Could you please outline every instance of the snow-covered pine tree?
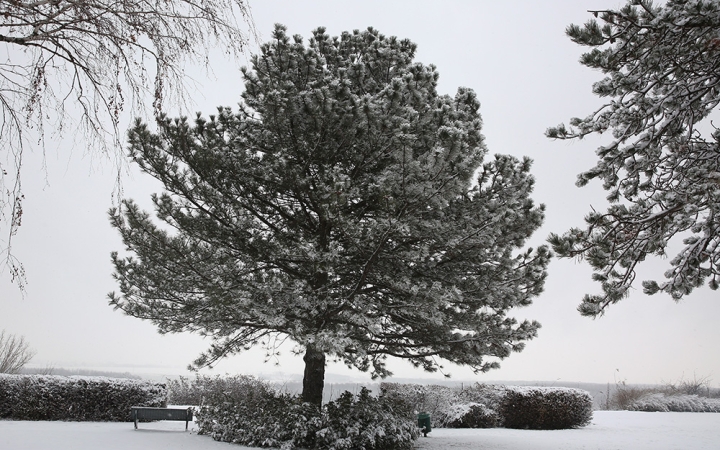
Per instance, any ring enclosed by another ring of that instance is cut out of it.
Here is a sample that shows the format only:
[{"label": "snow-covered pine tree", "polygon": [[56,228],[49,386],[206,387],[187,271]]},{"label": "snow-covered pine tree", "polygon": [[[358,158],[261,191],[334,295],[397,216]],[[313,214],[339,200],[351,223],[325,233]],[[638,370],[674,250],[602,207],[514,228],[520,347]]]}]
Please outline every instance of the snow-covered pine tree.
[{"label": "snow-covered pine tree", "polygon": [[720,2],[716,0],[670,0],[658,7],[646,0],[632,0],[620,10],[592,11],[596,18],[581,26],[572,25],[566,30],[569,37],[578,44],[593,48],[581,57],[581,64],[603,71],[607,76],[592,87],[596,95],[610,98],[609,102],[584,119],[573,118],[570,127],[560,125],[547,131],[550,138],[571,139],[612,130],[613,141],[599,148],[597,165],[578,177],[578,187],[600,178],[611,203],[606,211],[592,211],[586,218],[586,228],[573,228],[561,235],[552,234],[549,240],[560,257],[583,257],[594,269],[593,279],[602,284],[601,295],[586,295],[578,309],[584,315],[595,317],[626,296],[636,277],[636,265],[650,255],[664,255],[669,242],[682,240],[684,247],[671,261],[663,282],[643,281],[644,292],[650,295],[663,290],[677,300],[707,282],[712,289],[717,289],[720,257],[720,130],[703,134],[700,129],[720,102]]},{"label": "snow-covered pine tree", "polygon": [[274,352],[273,343],[289,337],[306,363],[302,398],[320,404],[327,356],[381,377],[388,375],[386,356],[401,357],[426,370],[436,371],[442,358],[483,372],[499,365],[487,356],[503,359],[536,335],[539,323],[506,317],[509,308],[526,305],[542,290],[550,255],[548,247],[523,250],[524,242],[541,223],[544,209],[531,201],[530,161],[499,155],[486,164],[478,102],[473,91],[461,87],[454,98],[436,93],[436,68],[413,62],[416,47],[412,42],[384,36],[372,28],[331,37],[320,27],[306,45],[300,36],[289,37],[280,25],[243,74],[245,89],[238,113],[224,107],[208,120],[161,119],[156,133],[140,122],[129,133],[130,155],[143,171],[163,182],[166,192],[153,196],[157,217],[168,226],[160,227],[130,199],[109,213],[131,256],[111,255],[121,294],[110,293],[110,303],[130,315],[154,322],[161,332],[195,331],[214,340],[211,348],[193,363],[201,367],[260,343]]}]

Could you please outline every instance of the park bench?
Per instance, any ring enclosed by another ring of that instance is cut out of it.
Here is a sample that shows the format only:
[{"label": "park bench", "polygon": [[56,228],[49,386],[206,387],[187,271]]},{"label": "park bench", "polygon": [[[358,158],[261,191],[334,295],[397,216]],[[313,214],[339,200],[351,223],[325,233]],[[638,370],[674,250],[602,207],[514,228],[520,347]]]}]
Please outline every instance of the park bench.
[{"label": "park bench", "polygon": [[186,421],[186,431],[188,428],[188,424],[193,418],[192,409],[190,408],[185,409],[173,408],[140,407],[134,405],[131,409],[131,416],[134,422],[135,429],[138,429],[138,420],[167,420]]}]

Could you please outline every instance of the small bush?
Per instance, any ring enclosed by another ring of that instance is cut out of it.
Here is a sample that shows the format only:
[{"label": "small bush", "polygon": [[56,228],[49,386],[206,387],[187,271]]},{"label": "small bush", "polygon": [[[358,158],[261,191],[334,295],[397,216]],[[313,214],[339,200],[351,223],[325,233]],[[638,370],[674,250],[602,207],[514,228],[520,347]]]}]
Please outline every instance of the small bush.
[{"label": "small bush", "polygon": [[35,353],[29,346],[23,336],[18,336],[11,334],[5,334],[5,330],[0,330],[0,373],[13,374],[18,374],[23,367],[32,359]]},{"label": "small bush", "polygon": [[405,405],[392,402],[389,398],[381,396],[377,398],[371,396],[369,390],[363,386],[360,393],[356,396],[346,391],[335,401],[329,403],[324,407],[322,417],[322,427],[317,433],[317,442],[315,448],[331,450],[351,449],[366,450],[382,450],[409,449],[413,447],[413,442],[419,434],[415,419],[407,417],[413,413]]},{"label": "small bush", "polygon": [[418,432],[415,421],[408,419],[409,412],[385,397],[374,398],[365,387],[356,397],[346,391],[337,401],[327,403],[322,409],[302,401],[296,396],[276,392],[269,384],[250,377],[231,377],[223,379],[199,379],[204,391],[202,405],[196,416],[200,434],[208,434],[216,440],[258,447],[279,447],[283,449],[298,448],[332,450],[350,449],[385,450],[411,448],[413,440],[417,438]]},{"label": "small bush", "polygon": [[462,389],[458,395],[459,398],[467,401],[485,404],[485,405],[494,409],[498,409],[502,401],[506,394],[507,387],[503,385],[484,384],[476,383],[475,385]]},{"label": "small bush", "polygon": [[717,396],[718,391],[711,388],[711,378],[707,376],[698,377],[695,373],[692,379],[687,379],[681,378],[676,382],[670,382],[666,383],[662,390],[663,393],[671,395],[695,395],[701,397],[705,397],[712,398],[713,396]]},{"label": "small bush", "polygon": [[[481,428],[502,427],[504,421],[501,411],[501,406],[506,394],[507,388],[502,385],[497,385],[476,383],[474,386],[462,389],[458,396],[459,400],[473,404],[482,405],[482,408],[478,406],[473,407],[468,410],[469,416],[461,420],[459,424],[467,424],[474,428]],[[454,427],[449,424],[448,427]]]},{"label": "small bush", "polygon": [[502,426],[502,418],[499,412],[499,406],[504,394],[504,386],[479,384],[463,389],[434,385],[382,383],[381,388],[382,393],[392,399],[394,403],[403,403],[416,413],[421,412],[430,413],[432,426],[438,428],[486,428]]},{"label": "small bush", "polygon": [[627,410],[637,401],[649,394],[657,392],[657,390],[645,387],[635,386],[630,386],[621,381],[617,386],[615,391],[612,396],[610,403],[611,408],[615,410]]},{"label": "small bush", "polygon": [[212,377],[196,375],[194,380],[184,377],[167,380],[168,392],[168,403],[176,405],[201,405],[207,400],[214,404],[221,402],[225,399],[231,399],[236,402],[248,402],[261,391],[271,390],[270,385],[253,377],[241,375],[232,377],[222,377],[218,376]]},{"label": "small bush", "polygon": [[720,412],[720,399],[707,398],[696,395],[686,395],[682,394],[674,395],[670,395],[663,393],[650,393],[636,400],[627,407],[628,410],[636,411],[657,412]]},{"label": "small bush", "polygon": [[199,427],[199,434],[207,434],[219,441],[259,447],[270,447],[291,448],[300,447],[313,448],[316,434],[320,423],[320,412],[317,407],[302,402],[286,394],[276,394],[266,390],[251,403],[235,403],[230,401],[220,404],[204,404],[195,416]]},{"label": "small bush", "polygon": [[222,378],[218,376],[213,378],[207,377],[198,377],[192,382],[184,383],[191,388],[185,392],[191,394],[184,400],[193,400],[188,404],[199,404],[200,408],[196,415],[196,422],[199,427],[199,434],[206,434],[219,441],[262,447],[285,447],[290,448],[294,445],[306,444],[313,441],[314,424],[320,411],[310,405],[305,405],[288,395],[278,393],[267,383],[250,376],[236,376]]},{"label": "small bush", "polygon": [[175,405],[190,405],[199,406],[202,402],[202,391],[200,390],[199,375],[195,381],[182,376],[177,379],[167,379],[166,383],[168,391],[168,404]]},{"label": "small bush", "polygon": [[443,386],[435,385],[404,384],[394,383],[381,383],[380,388],[382,395],[398,404],[402,404],[404,408],[408,410],[411,417],[420,412],[426,412],[430,414],[432,422],[436,424],[438,419],[444,416],[451,406],[458,402],[458,390]]},{"label": "small bush", "polygon": [[167,390],[164,384],[135,380],[98,377],[23,375],[0,375],[0,418],[19,420],[58,420],[81,421],[130,421],[131,407],[135,406],[166,407]]},{"label": "small bush", "polygon": [[675,382],[668,382],[660,386],[637,386],[627,385],[624,381],[617,383],[616,390],[612,397],[611,408],[621,410],[663,412],[663,411],[684,412],[720,412],[720,391],[711,387],[711,379],[707,377],[699,377],[695,375],[692,379],[681,379]]},{"label": "small bush", "polygon": [[493,428],[498,427],[502,424],[502,419],[497,410],[490,408],[484,404],[478,403],[460,403],[453,406],[440,417],[436,425],[437,427],[454,428]]},{"label": "small bush", "polygon": [[592,398],[588,392],[582,390],[567,388],[529,387],[508,387],[501,405],[501,413],[503,417],[503,423],[506,428],[528,429],[563,429],[581,427],[587,425],[592,420]]}]

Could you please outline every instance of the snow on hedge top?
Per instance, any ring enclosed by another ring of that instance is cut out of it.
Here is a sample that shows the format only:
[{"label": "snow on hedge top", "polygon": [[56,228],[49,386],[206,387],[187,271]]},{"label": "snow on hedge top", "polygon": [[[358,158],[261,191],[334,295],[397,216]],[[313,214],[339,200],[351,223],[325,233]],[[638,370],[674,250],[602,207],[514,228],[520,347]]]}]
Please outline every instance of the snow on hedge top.
[{"label": "snow on hedge top", "polygon": [[49,375],[27,374],[4,374],[0,373],[0,382],[7,380],[6,382],[12,382],[13,380],[40,383],[58,384],[71,383],[76,383],[83,381],[87,383],[100,384],[107,384],[120,387],[140,387],[144,389],[153,390],[165,384],[142,380],[123,378],[113,378],[102,376],[89,376],[75,375],[71,376]]},{"label": "snow on hedge top", "polygon": [[532,386],[503,386],[501,387],[509,391],[524,395],[541,394],[547,395],[549,393],[564,393],[581,396],[584,395],[592,398],[589,392],[585,390],[575,388],[561,387]]}]

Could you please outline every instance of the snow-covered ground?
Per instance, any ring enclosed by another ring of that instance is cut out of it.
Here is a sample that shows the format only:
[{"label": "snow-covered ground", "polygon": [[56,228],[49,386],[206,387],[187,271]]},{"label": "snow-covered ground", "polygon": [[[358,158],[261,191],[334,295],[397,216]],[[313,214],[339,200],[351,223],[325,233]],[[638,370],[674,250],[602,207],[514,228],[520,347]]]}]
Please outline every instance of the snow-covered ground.
[{"label": "snow-covered ground", "polygon": [[534,430],[488,429],[435,429],[425,438],[420,438],[418,449],[427,450],[454,449],[513,450],[712,450],[720,450],[720,413],[655,413],[620,411],[596,411],[591,425],[579,429],[538,431]]},{"label": "snow-covered ground", "polygon": [[[600,411],[595,413],[592,424],[582,429],[551,431],[496,429],[459,430],[455,429],[434,429],[427,438],[420,438],[417,446],[419,450],[458,450],[471,449],[494,450],[602,450],[720,450],[720,413],[657,413]],[[134,430],[133,423],[59,422],[0,421],[0,449],[5,450],[123,450],[132,449],[155,450],[242,450],[248,447],[216,442],[206,436],[197,435],[193,424],[190,432],[185,432],[184,422],[157,422],[140,424],[139,430]]]}]

